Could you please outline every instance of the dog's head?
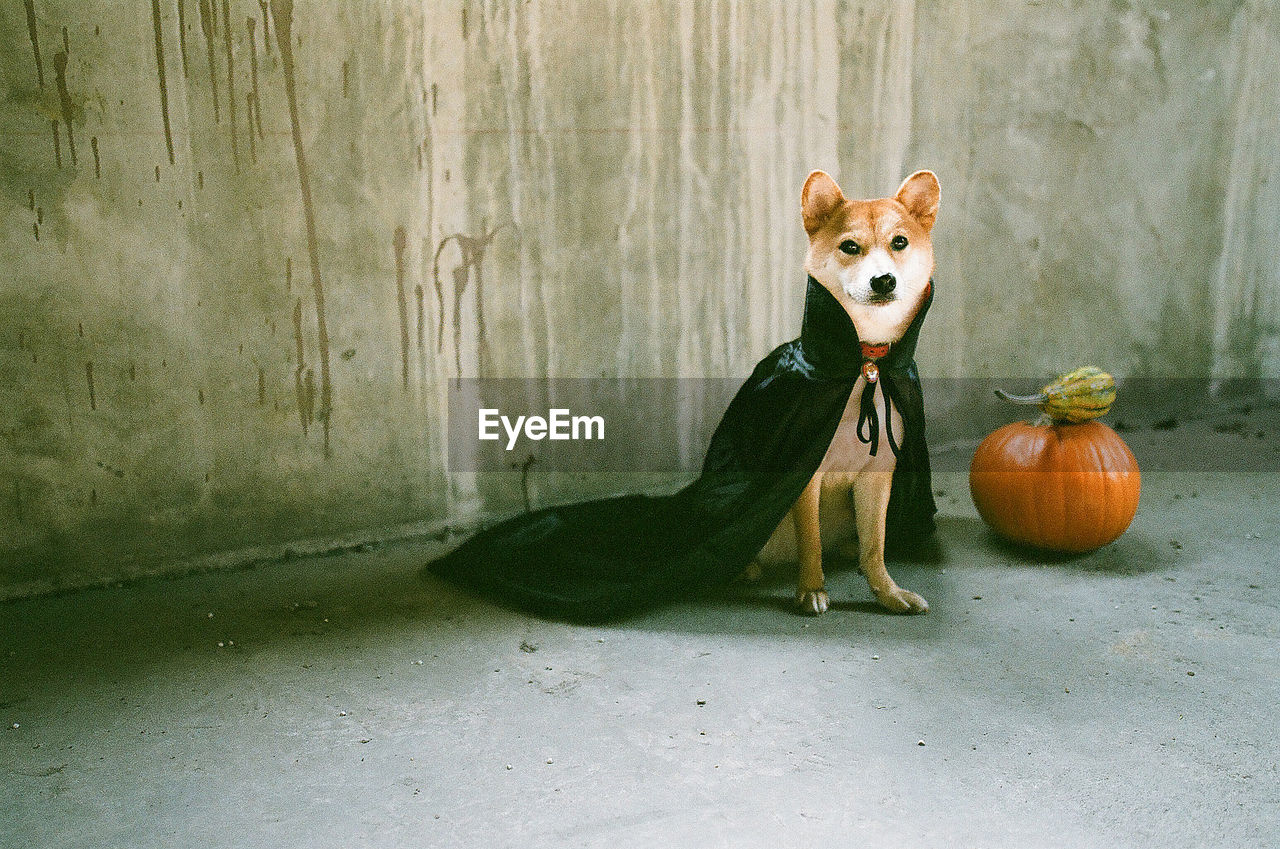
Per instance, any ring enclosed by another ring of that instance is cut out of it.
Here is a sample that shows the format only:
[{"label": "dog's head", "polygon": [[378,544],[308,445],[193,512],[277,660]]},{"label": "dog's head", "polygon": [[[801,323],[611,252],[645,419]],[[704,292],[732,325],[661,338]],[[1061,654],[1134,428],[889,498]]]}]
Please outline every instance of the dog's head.
[{"label": "dog's head", "polygon": [[852,319],[861,340],[871,343],[895,343],[909,326],[925,294],[935,263],[930,235],[937,213],[941,188],[935,175],[927,170],[914,173],[904,181],[895,196],[871,200],[847,200],[831,176],[819,170],[810,174],[802,191],[802,217],[810,242],[804,270],[833,294]]}]

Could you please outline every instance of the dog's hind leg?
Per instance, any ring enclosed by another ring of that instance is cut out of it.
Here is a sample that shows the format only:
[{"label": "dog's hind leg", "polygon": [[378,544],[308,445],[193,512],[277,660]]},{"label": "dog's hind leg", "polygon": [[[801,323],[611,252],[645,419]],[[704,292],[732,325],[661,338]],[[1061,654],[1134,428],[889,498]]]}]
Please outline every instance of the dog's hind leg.
[{"label": "dog's hind leg", "polygon": [[884,561],[885,524],[892,481],[892,471],[864,471],[858,476],[854,486],[855,511],[859,542],[859,564],[879,603],[888,610],[899,613],[926,613],[929,608],[928,603],[918,594],[899,587],[889,574]]}]

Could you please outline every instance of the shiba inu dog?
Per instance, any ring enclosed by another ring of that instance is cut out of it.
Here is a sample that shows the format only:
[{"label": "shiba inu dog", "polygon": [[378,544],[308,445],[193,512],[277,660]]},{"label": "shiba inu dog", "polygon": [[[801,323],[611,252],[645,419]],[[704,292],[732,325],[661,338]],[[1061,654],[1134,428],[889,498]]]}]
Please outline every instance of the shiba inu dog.
[{"label": "shiba inu dog", "polygon": [[[865,352],[887,349],[905,333],[928,293],[935,262],[930,235],[939,208],[940,186],[932,171],[918,171],[906,179],[894,196],[871,200],[848,200],[830,175],[816,170],[806,180],[802,193],[802,216],[809,243],[804,269],[834,296],[853,322]],[[873,365],[858,378],[833,438],[816,473],[743,577],[758,578],[763,564],[799,562],[796,604],[802,612],[817,615],[827,611],[830,602],[824,585],[823,550],[835,549],[857,560],[880,605],[896,613],[925,613],[929,606],[922,596],[898,586],[886,569],[884,557],[886,517],[896,457],[887,443],[891,433],[903,433],[900,412],[880,394],[873,396],[880,420],[888,423],[868,444],[857,435],[862,391],[875,374]]]}]

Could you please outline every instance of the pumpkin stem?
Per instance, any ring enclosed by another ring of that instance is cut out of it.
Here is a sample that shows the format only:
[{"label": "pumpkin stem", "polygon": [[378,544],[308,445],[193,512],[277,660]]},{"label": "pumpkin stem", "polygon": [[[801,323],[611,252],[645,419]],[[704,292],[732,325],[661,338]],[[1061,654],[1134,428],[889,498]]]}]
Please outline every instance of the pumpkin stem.
[{"label": "pumpkin stem", "polygon": [[1001,389],[998,388],[994,390],[996,395],[1007,402],[1025,405],[1038,405],[1044,403],[1048,400],[1048,395],[1042,392],[1037,394],[1024,396],[1013,395]]}]

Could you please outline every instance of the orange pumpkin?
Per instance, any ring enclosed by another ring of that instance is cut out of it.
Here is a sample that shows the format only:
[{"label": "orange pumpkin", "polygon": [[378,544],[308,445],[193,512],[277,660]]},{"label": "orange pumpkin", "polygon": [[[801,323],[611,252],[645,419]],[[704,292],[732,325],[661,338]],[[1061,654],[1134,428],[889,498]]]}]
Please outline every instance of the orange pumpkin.
[{"label": "orange pumpkin", "polygon": [[1092,550],[1113,541],[1125,531],[1136,514],[1139,499],[1140,475],[1136,459],[1124,441],[1110,428],[1097,421],[1075,423],[1047,422],[1036,423],[1018,422],[997,429],[979,445],[971,463],[970,482],[971,496],[983,520],[998,533],[1012,541],[1036,547],[1072,553]]}]

